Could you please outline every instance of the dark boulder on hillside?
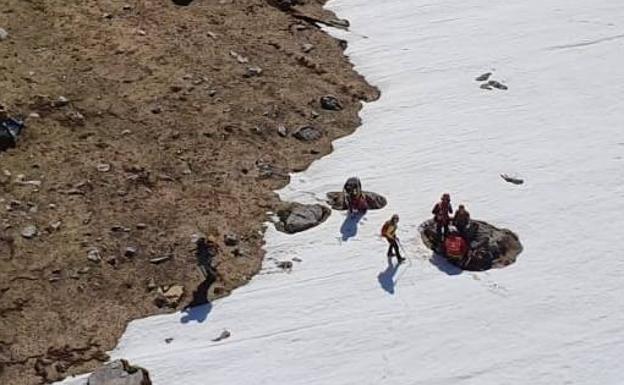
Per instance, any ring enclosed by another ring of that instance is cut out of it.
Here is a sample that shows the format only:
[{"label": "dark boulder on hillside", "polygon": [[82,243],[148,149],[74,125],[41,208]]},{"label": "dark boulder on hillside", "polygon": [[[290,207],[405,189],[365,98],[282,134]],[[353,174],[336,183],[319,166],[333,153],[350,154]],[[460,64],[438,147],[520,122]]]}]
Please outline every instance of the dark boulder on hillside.
[{"label": "dark boulder on hillside", "polygon": [[484,221],[472,220],[469,228],[466,233],[466,238],[468,242],[468,251],[463,257],[454,257],[447,255],[442,244],[438,240],[436,234],[436,226],[434,220],[427,220],[420,225],[419,230],[423,241],[425,245],[439,255],[445,258],[454,265],[464,270],[475,271],[481,271],[488,270],[492,268],[501,268],[513,264],[523,248],[517,235],[508,229],[500,229]]},{"label": "dark boulder on hillside", "polygon": [[152,383],[149,376],[149,373],[143,368],[130,365],[126,360],[116,360],[96,370],[88,377],[87,385],[151,385]]},{"label": "dark boulder on hillside", "polygon": [[[368,209],[373,210],[382,208],[386,206],[387,202],[386,198],[378,194],[373,192],[363,191],[362,193],[365,197]],[[328,203],[333,209],[338,210],[346,210],[349,208],[347,206],[344,192],[330,192],[326,194]]]},{"label": "dark boulder on hillside", "polygon": [[291,234],[301,232],[316,226],[325,221],[329,216],[331,212],[328,207],[318,204],[313,204],[309,205],[297,203],[292,203],[277,212],[280,221],[276,224],[276,228],[280,231]]}]

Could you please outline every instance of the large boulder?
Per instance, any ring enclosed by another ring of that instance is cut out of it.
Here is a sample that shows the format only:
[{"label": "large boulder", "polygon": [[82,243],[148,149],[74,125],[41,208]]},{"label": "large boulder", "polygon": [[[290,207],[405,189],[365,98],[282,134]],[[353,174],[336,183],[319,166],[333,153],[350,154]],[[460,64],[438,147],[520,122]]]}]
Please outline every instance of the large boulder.
[{"label": "large boulder", "polygon": [[331,212],[327,207],[319,204],[315,204],[309,205],[297,203],[293,203],[288,205],[284,208],[278,211],[279,222],[276,224],[276,228],[279,230],[290,234],[300,232],[316,226],[325,221]]},{"label": "large boulder", "polygon": [[131,365],[125,360],[116,360],[94,371],[88,378],[87,385],[151,385],[152,383],[149,377],[149,373],[145,369]]},{"label": "large boulder", "polygon": [[469,242],[469,251],[463,258],[456,258],[446,255],[436,235],[436,226],[434,220],[427,220],[420,225],[419,230],[423,241],[425,245],[439,255],[445,258],[454,265],[462,269],[472,271],[481,271],[488,270],[492,268],[499,268],[507,266],[515,262],[517,257],[523,249],[518,237],[515,233],[507,229],[500,229],[484,221],[472,220],[470,227],[467,232],[467,238]]},{"label": "large boulder", "polygon": [[[373,192],[364,191],[361,193],[365,196],[368,208],[372,210],[380,209],[386,206],[387,202],[386,198],[378,194]],[[333,209],[338,210],[347,210],[345,196],[344,192],[330,192],[326,194],[327,196],[327,202]]]}]

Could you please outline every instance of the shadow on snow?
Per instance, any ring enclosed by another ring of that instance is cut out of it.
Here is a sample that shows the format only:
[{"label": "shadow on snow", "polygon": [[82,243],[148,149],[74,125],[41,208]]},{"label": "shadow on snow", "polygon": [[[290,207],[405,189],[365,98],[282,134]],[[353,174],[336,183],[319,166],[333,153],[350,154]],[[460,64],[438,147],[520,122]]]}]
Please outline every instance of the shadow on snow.
[{"label": "shadow on snow", "polygon": [[358,213],[356,214],[347,214],[344,221],[341,226],[340,231],[342,237],[342,241],[346,241],[350,238],[354,237],[357,234],[359,221],[361,220],[365,213]]},{"label": "shadow on snow", "polygon": [[387,267],[384,271],[379,273],[377,278],[383,290],[387,292],[392,295],[395,293],[395,286],[396,282],[394,278],[397,272],[400,265],[398,263],[394,265],[389,257],[388,259],[388,263]]},{"label": "shadow on snow", "polygon": [[440,271],[452,276],[461,274],[463,270],[460,268],[454,265],[450,262],[443,256],[435,252],[434,252],[430,258],[429,257],[429,262],[440,270]]}]

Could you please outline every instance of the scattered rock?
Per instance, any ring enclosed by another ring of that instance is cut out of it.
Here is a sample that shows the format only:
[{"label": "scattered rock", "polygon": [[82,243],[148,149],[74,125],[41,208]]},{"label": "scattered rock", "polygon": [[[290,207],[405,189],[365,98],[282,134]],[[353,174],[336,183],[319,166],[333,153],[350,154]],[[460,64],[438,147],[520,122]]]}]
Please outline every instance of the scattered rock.
[{"label": "scattered rock", "polygon": [[79,275],[80,274],[87,274],[90,270],[90,268],[88,267],[84,267],[78,270]]},{"label": "scattered rock", "polygon": [[130,228],[120,225],[115,225],[111,226],[111,231],[114,232],[130,232],[131,230]]},{"label": "scattered rock", "polygon": [[247,63],[249,62],[248,58],[232,50],[231,52],[230,50],[230,56],[234,57],[238,62],[242,64]]},{"label": "scattered rock", "polygon": [[239,239],[237,235],[233,234],[226,234],[224,237],[224,242],[226,246],[230,246],[231,247],[235,246],[239,244]]},{"label": "scattered rock", "polygon": [[116,360],[108,364],[95,370],[87,379],[87,385],[151,385],[152,383],[149,376],[149,373],[143,368],[130,365],[126,360]]},{"label": "scattered rock", "polygon": [[166,306],[172,308],[176,308],[184,294],[184,287],[180,285],[174,285],[170,286],[163,286],[158,289],[157,296],[155,300],[155,304],[159,307],[162,307]]},{"label": "scattered rock", "polygon": [[480,85],[480,87],[481,89],[492,90],[492,88],[488,83],[484,83]]},{"label": "scattered rock", "polygon": [[483,82],[488,80],[492,74],[492,72],[488,72],[481,75],[474,79],[479,82]]},{"label": "scattered rock", "polygon": [[5,111],[0,104],[0,151],[6,150],[10,148],[14,148],[17,146],[18,138],[22,132],[24,128],[24,122],[18,119],[11,118],[2,116]]},{"label": "scattered rock", "polygon": [[345,19],[332,18],[327,20],[326,19],[325,24],[326,24],[333,27],[347,30],[350,25],[349,21]]},{"label": "scattered rock", "polygon": [[244,76],[248,78],[260,76],[263,72],[262,68],[258,67],[259,66],[256,66],[252,67],[248,67],[246,72]]},{"label": "scattered rock", "polygon": [[137,252],[137,251],[136,247],[133,247],[129,246],[131,247],[126,247],[124,251],[124,256],[130,258],[136,256]]},{"label": "scattered rock", "polygon": [[58,230],[61,226],[62,225],[62,221],[58,220],[59,221],[51,222],[46,229],[50,232],[54,232]]},{"label": "scattered rock", "polygon": [[159,264],[171,259],[171,255],[166,255],[168,256],[165,256],[153,258],[150,259],[150,263],[155,264]]},{"label": "scattered rock", "polygon": [[106,172],[110,171],[111,167],[111,165],[106,163],[99,163],[96,167],[96,169],[100,172]]},{"label": "scattered rock", "polygon": [[[368,209],[373,210],[380,209],[386,206],[387,202],[386,198],[378,194],[373,192],[363,191],[362,193],[366,200]],[[327,198],[327,203],[335,210],[348,210],[345,197],[344,192],[330,192],[326,194]]]},{"label": "scattered rock", "polygon": [[279,125],[277,129],[278,133],[281,137],[286,137],[288,134],[288,132],[285,126],[283,125]]},{"label": "scattered rock", "polygon": [[70,100],[64,96],[59,96],[59,98],[53,103],[54,107],[60,107],[67,106],[70,102]]},{"label": "scattered rock", "polygon": [[223,330],[221,334],[216,338],[211,341],[215,342],[218,342],[225,339],[229,338],[231,335],[231,333],[226,329],[227,330]]},{"label": "scattered rock", "polygon": [[146,229],[147,228],[147,224],[143,223],[138,223],[137,225],[136,223],[136,228],[140,230]]},{"label": "scattered rock", "polygon": [[300,263],[302,262],[302,259],[298,257],[294,257],[293,259],[292,257],[292,261]]},{"label": "scattered rock", "polygon": [[27,239],[31,239],[37,236],[38,234],[38,230],[36,226],[32,225],[28,225],[23,228],[21,232],[21,236]]},{"label": "scattered rock", "polygon": [[306,43],[302,45],[302,50],[304,53],[308,53],[314,49],[315,48],[313,44],[307,43]]},{"label": "scattered rock", "polygon": [[508,182],[516,185],[520,185],[524,183],[524,180],[522,179],[517,177],[513,177],[506,174],[500,174],[501,178]]},{"label": "scattered rock", "polygon": [[320,98],[320,103],[322,108],[326,110],[338,111],[343,109],[343,108],[336,97],[329,95]]},{"label": "scattered rock", "polygon": [[297,203],[292,203],[285,208],[278,211],[278,216],[281,221],[276,224],[276,228],[281,231],[291,234],[303,231],[316,226],[325,221],[330,216],[330,210],[325,206],[318,204],[309,205]]},{"label": "scattered rock", "polygon": [[94,248],[88,251],[87,259],[93,262],[100,262],[101,260],[101,256],[100,258],[99,250],[96,248]]},{"label": "scattered rock", "polygon": [[164,339],[165,343],[170,344],[174,339],[171,337],[166,338],[165,341]]},{"label": "scattered rock", "polygon": [[296,130],[292,135],[297,139],[302,141],[307,142],[315,141],[319,139],[323,136],[323,130],[319,128],[311,126],[303,126]]},{"label": "scattered rock", "polygon": [[489,80],[488,83],[489,86],[502,90],[507,90],[508,88],[507,86],[495,80]]},{"label": "scattered rock", "polygon": [[113,256],[111,256],[106,259],[106,261],[107,263],[114,267],[117,266],[118,262],[118,261],[117,257]]},{"label": "scattered rock", "polygon": [[278,262],[277,263],[277,267],[281,269],[289,272],[291,271],[293,267],[293,263],[290,261],[280,261]]},{"label": "scattered rock", "polygon": [[157,287],[157,285],[154,279],[155,278],[150,278],[148,281],[146,286],[149,291],[152,291],[156,289]]},{"label": "scattered rock", "polygon": [[5,29],[1,28],[0,29],[0,41],[4,41],[4,40],[8,39],[9,35],[7,31]]}]

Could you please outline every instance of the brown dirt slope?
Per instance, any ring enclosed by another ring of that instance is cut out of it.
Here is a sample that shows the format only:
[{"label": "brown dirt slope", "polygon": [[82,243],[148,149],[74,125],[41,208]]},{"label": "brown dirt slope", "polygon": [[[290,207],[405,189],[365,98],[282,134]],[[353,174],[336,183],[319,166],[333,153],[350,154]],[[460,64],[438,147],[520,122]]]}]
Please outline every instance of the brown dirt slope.
[{"label": "brown dirt slope", "polygon": [[[272,191],[287,184],[289,171],[305,169],[314,159],[331,152],[331,141],[355,130],[361,101],[377,98],[377,91],[365,83],[342,54],[344,45],[318,30],[307,18],[295,17],[261,0],[197,0],[183,8],[168,0],[4,0],[0,8],[0,26],[10,33],[0,44],[0,102],[13,114],[31,115],[18,147],[0,154],[0,383],[17,385],[42,383],[94,368],[114,345],[130,319],[173,309],[158,309],[154,304],[155,291],[146,287],[150,278],[158,285],[183,284],[186,293],[178,308],[184,306],[201,279],[196,269],[191,234],[213,234],[219,242],[220,296],[245,283],[260,269],[265,214],[280,204]],[[324,137],[308,144],[277,132],[282,124],[289,132],[308,124],[323,129]],[[300,13],[324,19],[332,16],[321,10],[323,1],[308,0],[298,7]],[[345,108],[341,111],[322,111],[318,97],[330,94],[336,96]],[[233,248],[222,244],[225,234],[236,234],[241,242]],[[23,228],[35,225],[39,234],[30,240],[20,236]],[[94,263],[86,258],[90,249],[97,248],[103,261]],[[162,264],[150,264],[151,257],[171,256]],[[136,256],[124,256],[127,247],[136,248]],[[261,67],[261,74],[248,72],[250,67]]]}]

